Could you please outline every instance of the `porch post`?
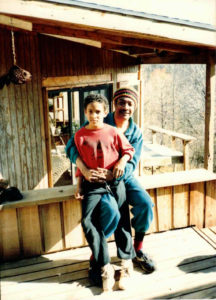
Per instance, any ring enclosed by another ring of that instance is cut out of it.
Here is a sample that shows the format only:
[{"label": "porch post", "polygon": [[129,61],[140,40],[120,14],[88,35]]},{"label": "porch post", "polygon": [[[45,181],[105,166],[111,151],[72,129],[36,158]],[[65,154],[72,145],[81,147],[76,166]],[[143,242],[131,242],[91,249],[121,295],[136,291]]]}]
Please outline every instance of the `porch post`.
[{"label": "porch post", "polygon": [[48,187],[53,187],[52,167],[51,154],[51,139],[50,132],[49,117],[48,98],[48,92],[46,88],[43,88],[42,91],[43,103],[44,121],[45,135],[46,153],[47,170],[48,178]]},{"label": "porch post", "polygon": [[[143,71],[144,73],[143,66],[141,65],[139,65],[138,76],[138,78],[140,86],[139,93],[140,91],[139,98],[139,118],[138,123],[139,121],[139,126],[142,132],[143,135],[144,131],[144,88]],[[143,158],[141,153],[141,158],[139,164],[139,169],[138,173],[140,177],[141,176],[143,175]]]},{"label": "porch post", "polygon": [[213,165],[214,159],[213,161],[214,151],[214,108],[215,104],[216,86],[215,64],[214,60],[210,55],[209,58],[208,62],[206,66],[206,93],[205,114],[205,146],[204,163],[204,167],[209,170],[213,172]]}]

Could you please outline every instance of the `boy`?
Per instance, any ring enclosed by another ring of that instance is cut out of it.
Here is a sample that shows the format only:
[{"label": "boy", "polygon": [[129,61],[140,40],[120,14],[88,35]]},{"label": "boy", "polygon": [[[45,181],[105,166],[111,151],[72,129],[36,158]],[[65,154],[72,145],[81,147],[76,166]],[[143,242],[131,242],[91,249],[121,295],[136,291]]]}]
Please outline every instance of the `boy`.
[{"label": "boy", "polygon": [[79,169],[77,171],[78,181],[76,193],[76,198],[82,200],[82,224],[85,235],[93,254],[96,264],[101,266],[101,272],[103,287],[104,290],[111,290],[114,284],[114,270],[110,264],[107,244],[105,235],[100,222],[94,217],[94,213],[98,205],[103,194],[108,193],[114,196],[117,202],[120,214],[120,220],[115,233],[117,248],[117,253],[121,260],[122,267],[128,270],[127,274],[122,270],[119,282],[119,289],[125,289],[127,284],[127,279],[133,268],[131,259],[135,257],[130,230],[130,221],[127,213],[125,213],[127,208],[125,187],[123,181],[118,179],[123,175],[126,164],[133,156],[134,150],[125,137],[117,131],[117,129],[103,122],[108,112],[108,101],[104,96],[100,95],[91,94],[85,98],[84,107],[85,115],[89,123],[76,132],[74,139],[80,157],[89,169],[98,170],[98,168],[107,169],[112,171],[114,179],[108,185],[107,181],[103,183],[85,180]]}]

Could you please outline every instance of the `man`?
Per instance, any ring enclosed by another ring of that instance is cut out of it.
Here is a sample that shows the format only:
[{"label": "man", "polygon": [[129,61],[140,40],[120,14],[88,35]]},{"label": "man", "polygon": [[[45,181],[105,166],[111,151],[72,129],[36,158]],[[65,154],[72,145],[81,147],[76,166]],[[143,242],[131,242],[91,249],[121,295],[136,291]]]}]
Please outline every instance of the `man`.
[{"label": "man", "polygon": [[[153,218],[153,212],[152,210],[153,204],[150,197],[147,192],[143,189],[135,178],[133,174],[137,166],[140,159],[143,143],[143,139],[142,134],[137,125],[133,122],[132,117],[137,106],[138,98],[137,92],[132,87],[121,87],[114,94],[113,100],[115,109],[114,113],[109,113],[104,120],[105,123],[117,127],[119,131],[123,133],[135,150],[135,153],[132,160],[127,163],[123,177],[126,189],[127,199],[127,203],[132,207],[131,211],[133,215],[132,221],[132,226],[135,230],[134,247],[137,256],[132,260],[143,269],[145,273],[151,273],[155,270],[155,266],[153,262],[143,251],[143,241],[145,234],[149,227]],[[74,164],[75,162],[87,181],[109,181],[113,179],[113,175],[109,170],[101,169],[94,170],[92,169],[88,169],[79,157],[72,137],[66,147],[66,151],[67,155]],[[104,215],[102,219],[102,226],[105,224],[110,223],[110,219],[114,219],[116,222],[114,206],[112,207],[112,201],[104,201],[102,196],[101,205],[108,209],[103,209]],[[94,264],[90,262],[90,266],[94,269]],[[105,236],[109,236],[108,232]]]}]

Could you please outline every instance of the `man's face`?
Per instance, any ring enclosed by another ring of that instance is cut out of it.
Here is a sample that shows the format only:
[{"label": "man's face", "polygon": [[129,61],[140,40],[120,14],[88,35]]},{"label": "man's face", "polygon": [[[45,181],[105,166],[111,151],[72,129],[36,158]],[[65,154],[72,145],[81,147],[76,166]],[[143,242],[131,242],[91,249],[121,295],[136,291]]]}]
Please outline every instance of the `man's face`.
[{"label": "man's face", "polygon": [[118,99],[115,103],[115,114],[116,118],[122,119],[129,120],[130,117],[132,117],[135,110],[135,105],[134,101],[129,98],[125,97]]}]

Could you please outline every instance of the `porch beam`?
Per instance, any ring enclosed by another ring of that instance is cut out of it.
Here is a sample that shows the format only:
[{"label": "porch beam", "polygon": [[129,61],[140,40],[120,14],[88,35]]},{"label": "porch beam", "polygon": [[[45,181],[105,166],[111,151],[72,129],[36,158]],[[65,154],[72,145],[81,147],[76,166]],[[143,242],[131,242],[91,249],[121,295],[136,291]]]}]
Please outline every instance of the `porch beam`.
[{"label": "porch beam", "polygon": [[104,82],[106,83],[111,82],[111,74],[102,74],[100,75],[89,75],[71,76],[51,77],[47,77],[42,79],[42,87],[50,88],[54,87],[56,88],[57,87],[76,86],[80,86],[92,84],[96,84]]},{"label": "porch beam", "polygon": [[141,52],[145,52],[147,48],[154,49],[158,49],[165,50],[173,52],[189,54],[197,51],[196,47],[172,43],[167,41],[156,41],[151,40],[146,36],[140,35],[135,38],[133,37],[121,35],[115,32],[107,32],[109,31],[104,32],[100,30],[90,29],[88,27],[88,30],[84,29],[71,27],[69,24],[65,24],[65,26],[55,25],[33,24],[33,31],[45,34],[49,34],[79,38],[96,41],[100,41],[102,44],[102,48],[109,49],[114,48],[115,50],[118,46],[131,47],[139,47]]},{"label": "porch beam", "polygon": [[101,48],[101,42],[88,39],[79,38],[75,37],[63,36],[51,34],[43,34],[45,35],[53,37],[60,39],[68,40],[69,41],[82,44],[98,48]]},{"label": "porch beam", "polygon": [[214,110],[215,106],[216,88],[216,70],[215,61],[210,55],[209,60],[209,61],[206,66],[206,93],[205,114],[205,144],[204,165],[205,169],[207,169],[211,171],[213,171],[214,156]]},{"label": "porch beam", "polygon": [[204,28],[190,27],[185,25],[165,22],[161,22],[151,19],[138,18],[136,17],[121,15],[115,13],[95,11],[88,9],[73,7],[66,5],[59,5],[43,2],[45,1],[35,1],[13,0],[13,5],[8,5],[8,0],[1,0],[1,11],[2,13],[16,16],[41,19],[47,22],[53,21],[79,25],[84,26],[85,28],[89,27],[97,29],[108,30],[115,32],[137,34],[143,34],[147,37],[162,39],[169,41],[173,40],[179,43],[187,43],[190,45],[215,49],[215,31]]},{"label": "porch beam", "polygon": [[32,23],[28,21],[21,20],[21,19],[8,16],[7,16],[0,14],[0,24],[11,28],[18,28],[23,30],[32,31]]},{"label": "porch beam", "polygon": [[140,56],[139,58],[140,60],[140,64],[207,64],[208,62],[208,56],[211,55],[215,60],[216,56],[216,55],[214,51],[201,51],[198,53],[190,54],[186,55],[182,53],[174,54],[162,53],[157,56],[148,57],[144,56],[145,57]]}]

